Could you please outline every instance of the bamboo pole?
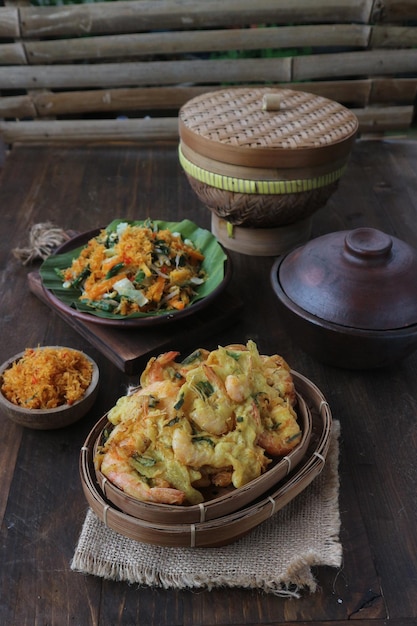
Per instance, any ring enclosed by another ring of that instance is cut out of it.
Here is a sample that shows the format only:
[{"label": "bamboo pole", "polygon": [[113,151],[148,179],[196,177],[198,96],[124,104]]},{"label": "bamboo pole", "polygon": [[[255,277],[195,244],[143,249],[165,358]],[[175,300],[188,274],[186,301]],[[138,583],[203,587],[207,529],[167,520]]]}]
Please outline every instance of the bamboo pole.
[{"label": "bamboo pole", "polygon": [[206,60],[202,59],[183,61],[126,62],[91,65],[63,65],[16,67],[0,67],[0,89],[20,89],[41,88],[52,89],[116,87],[114,86],[163,85],[203,82],[207,84],[213,84],[261,81],[282,82],[291,80],[291,58],[280,59],[236,59]]},{"label": "bamboo pole", "polygon": [[38,41],[10,44],[0,44],[0,56],[2,64],[23,63],[25,58],[24,45],[29,63],[39,64],[64,62],[74,60],[125,58],[138,57],[148,55],[165,55],[236,50],[277,49],[297,47],[322,47],[324,41],[327,48],[337,47],[350,48],[389,48],[408,48],[417,46],[417,27],[393,26],[375,26],[334,24],[335,25],[321,25],[202,31],[147,33]]},{"label": "bamboo pole", "polygon": [[[47,91],[33,92],[29,95],[15,97],[11,96],[0,98],[0,117],[12,118],[41,117],[90,114],[95,113],[142,112],[170,110],[176,111],[190,99],[208,92],[219,89],[219,86],[190,86],[188,87],[155,87],[54,92]],[[367,79],[355,81],[329,81],[301,83],[277,83],[275,87],[283,87],[310,92],[348,105],[365,106],[369,101],[372,88],[372,80]],[[414,83],[414,91],[408,83],[403,94],[400,81],[395,81],[394,91],[397,99],[412,104],[417,83],[415,78]],[[388,78],[382,92],[389,92],[390,81]],[[241,85],[245,87],[250,88],[250,85]]]},{"label": "bamboo pole", "polygon": [[147,85],[152,86],[191,83],[209,84],[256,82],[262,81],[273,82],[286,82],[316,79],[339,78],[346,76],[366,76],[404,74],[409,73],[414,74],[417,66],[417,49],[406,50],[366,51],[348,52],[341,54],[324,54],[282,58],[260,59],[242,59],[159,61],[81,65],[66,65],[15,67],[0,67],[0,89],[17,89],[40,88],[53,89],[114,87]]},{"label": "bamboo pole", "polygon": [[381,16],[381,20],[385,23],[400,22],[407,21],[412,22],[417,20],[417,2],[414,0],[383,0],[383,8]]},{"label": "bamboo pole", "polygon": [[[122,111],[127,114],[131,111],[138,113],[168,110],[176,111],[189,100],[199,95],[218,89],[220,87],[194,87],[141,88],[83,91],[55,93],[51,92],[34,92],[29,95],[4,97],[0,99],[0,117],[11,118],[45,117],[99,113],[118,113]],[[279,83],[274,86],[304,91],[334,100],[350,107],[355,106],[363,107],[369,105],[398,103],[412,105],[417,97],[417,78],[382,78],[348,81],[325,81],[302,83]]]},{"label": "bamboo pole", "polygon": [[376,50],[349,52],[341,54],[323,54],[297,57],[293,59],[293,69],[292,80],[306,80],[326,78],[340,78],[346,76],[359,76],[416,73],[417,63],[417,48],[407,50]]},{"label": "bamboo pole", "polygon": [[19,42],[14,43],[6,43],[0,44],[0,61],[2,65],[14,65],[12,64],[21,65],[26,64],[27,62],[24,45]]},{"label": "bamboo pole", "polygon": [[[93,142],[129,142],[178,141],[178,122],[177,117],[165,118],[122,120],[95,120],[11,122],[0,121],[0,132],[6,145],[18,142],[35,143],[49,143],[64,142],[68,144],[87,144]],[[408,128],[413,114],[413,106],[391,107],[382,109],[378,107],[368,107],[360,109],[352,109],[359,120],[359,133],[378,132],[389,130],[403,130]]]},{"label": "bamboo pole", "polygon": [[359,132],[364,133],[372,133],[399,130],[404,130],[410,127],[413,119],[414,110],[413,106],[370,107],[362,109],[352,109],[358,118],[359,124]]},{"label": "bamboo pole", "polygon": [[349,48],[404,48],[417,47],[417,27],[375,26],[336,24],[332,25],[281,27],[203,31],[148,33],[39,41],[0,44],[0,58],[5,65],[26,63],[26,56],[29,63],[36,64],[54,63],[92,59],[102,60],[122,57],[126,59],[148,55],[178,55],[182,54],[236,50],[279,49],[297,47],[322,47],[326,41],[326,48],[338,47]]},{"label": "bamboo pole", "polygon": [[43,41],[28,41],[25,45],[29,62],[35,64],[56,63],[74,60],[122,58],[126,59],[148,55],[177,55],[189,53],[215,52],[233,50],[249,50],[282,49],[296,47],[322,47],[325,40],[326,47],[367,48],[371,30],[371,26],[335,24],[336,25],[323,25],[259,28],[164,32],[101,36]]},{"label": "bamboo pole", "polygon": [[283,0],[222,0],[157,0],[133,0],[128,2],[99,3],[53,7],[36,7],[24,8],[20,10],[22,28],[25,37],[41,37],[59,35],[87,35],[85,34],[136,32],[151,30],[159,30],[186,29],[190,24],[194,28],[212,28],[238,24],[242,26],[254,24],[329,23],[339,22],[346,23],[368,23],[374,0]]},{"label": "bamboo pole", "polygon": [[417,28],[410,26],[391,26],[375,25],[372,29],[370,41],[370,48],[409,48],[417,46]]},{"label": "bamboo pole", "polygon": [[139,119],[133,120],[90,120],[60,121],[56,120],[46,121],[14,122],[0,122],[0,133],[6,143],[25,142],[37,142],[46,143],[60,141],[68,143],[87,143],[93,141],[109,142],[116,141],[141,142],[167,140],[177,140],[178,134],[178,121],[175,117],[171,118]]},{"label": "bamboo pole", "polygon": [[417,100],[417,77],[406,79],[408,78],[380,78],[372,80],[372,86],[369,100],[370,104],[380,103],[380,105],[397,103],[400,104],[414,104]]},{"label": "bamboo pole", "polygon": [[191,98],[220,88],[216,86],[211,88],[203,87],[155,87],[119,89],[92,90],[56,93],[51,92],[31,95],[39,117],[55,115],[59,115],[115,112],[177,110]]},{"label": "bamboo pole", "polygon": [[19,18],[18,9],[15,7],[9,7],[0,7],[0,38],[15,38],[20,35],[19,22]]},{"label": "bamboo pole", "polygon": [[20,119],[25,118],[34,118],[38,116],[38,111],[30,95],[24,95],[22,96],[12,96],[0,98],[0,118],[16,118]]}]

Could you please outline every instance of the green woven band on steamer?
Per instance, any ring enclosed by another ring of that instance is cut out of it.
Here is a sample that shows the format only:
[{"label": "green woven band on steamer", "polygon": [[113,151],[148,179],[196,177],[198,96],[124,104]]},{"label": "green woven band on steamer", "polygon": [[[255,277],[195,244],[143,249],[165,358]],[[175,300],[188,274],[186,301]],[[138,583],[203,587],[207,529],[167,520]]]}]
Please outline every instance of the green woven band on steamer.
[{"label": "green woven band on steamer", "polygon": [[336,170],[314,178],[290,180],[258,180],[237,178],[214,173],[197,166],[186,158],[179,146],[179,158],[181,165],[186,173],[195,179],[212,187],[226,191],[239,193],[272,195],[283,194],[292,194],[309,191],[330,185],[339,179],[342,175],[346,167],[345,165]]}]

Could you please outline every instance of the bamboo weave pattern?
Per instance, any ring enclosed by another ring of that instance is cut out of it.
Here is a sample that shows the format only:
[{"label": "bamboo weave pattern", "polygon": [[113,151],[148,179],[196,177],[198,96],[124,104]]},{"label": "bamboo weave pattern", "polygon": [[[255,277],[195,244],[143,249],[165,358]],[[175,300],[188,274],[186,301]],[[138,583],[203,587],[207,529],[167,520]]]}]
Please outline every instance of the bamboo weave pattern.
[{"label": "bamboo weave pattern", "polygon": [[291,180],[263,180],[245,179],[217,174],[204,169],[196,165],[186,158],[179,147],[179,156],[180,162],[185,172],[197,180],[218,189],[233,192],[249,194],[288,194],[305,192],[320,188],[331,184],[337,181],[342,175],[345,170],[346,166],[341,167],[334,171],[317,177]]},{"label": "bamboo weave pattern", "polygon": [[267,148],[282,149],[317,148],[342,141],[357,131],[357,120],[350,111],[335,101],[308,93],[285,89],[280,90],[281,108],[277,111],[262,111],[262,99],[264,94],[277,92],[267,88],[244,89],[222,90],[209,94],[198,96],[184,106],[180,113],[180,119],[187,128],[197,135],[212,141],[244,148],[257,149]]}]

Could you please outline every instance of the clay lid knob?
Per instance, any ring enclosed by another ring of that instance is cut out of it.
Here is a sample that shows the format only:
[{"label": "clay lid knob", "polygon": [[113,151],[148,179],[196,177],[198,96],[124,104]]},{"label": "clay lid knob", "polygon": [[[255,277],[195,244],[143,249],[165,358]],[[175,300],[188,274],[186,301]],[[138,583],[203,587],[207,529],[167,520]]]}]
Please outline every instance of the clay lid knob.
[{"label": "clay lid knob", "polygon": [[352,255],[355,259],[369,264],[382,263],[386,262],[390,255],[393,244],[392,238],[387,234],[372,228],[357,228],[346,235],[344,243],[346,255]]}]

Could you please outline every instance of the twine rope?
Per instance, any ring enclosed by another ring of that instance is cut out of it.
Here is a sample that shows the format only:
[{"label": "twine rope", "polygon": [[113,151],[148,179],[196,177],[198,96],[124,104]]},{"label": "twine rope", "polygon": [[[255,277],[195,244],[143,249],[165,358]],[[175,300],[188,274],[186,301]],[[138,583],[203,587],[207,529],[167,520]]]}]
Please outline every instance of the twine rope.
[{"label": "twine rope", "polygon": [[204,503],[200,503],[199,505],[200,513],[200,523],[203,523],[205,520],[206,507],[205,507]]},{"label": "twine rope", "polygon": [[195,544],[196,529],[195,524],[191,524],[190,529],[190,547],[193,548],[195,547],[196,543]]},{"label": "twine rope", "polygon": [[272,505],[270,516],[271,518],[275,513],[276,505],[276,501],[270,496],[268,496],[268,498]]},{"label": "twine rope", "polygon": [[27,246],[20,248],[16,248],[12,250],[13,255],[24,265],[31,263],[36,260],[44,260],[52,254],[56,248],[72,237],[69,233],[49,222],[33,224],[29,232],[29,241]]},{"label": "twine rope", "polygon": [[103,510],[103,522],[106,527],[108,526],[107,521],[107,514],[110,507],[109,505],[106,505]]},{"label": "twine rope", "polygon": [[288,456],[284,456],[282,460],[284,460],[286,461],[288,466],[287,471],[287,476],[291,471],[292,467],[291,458]]}]

